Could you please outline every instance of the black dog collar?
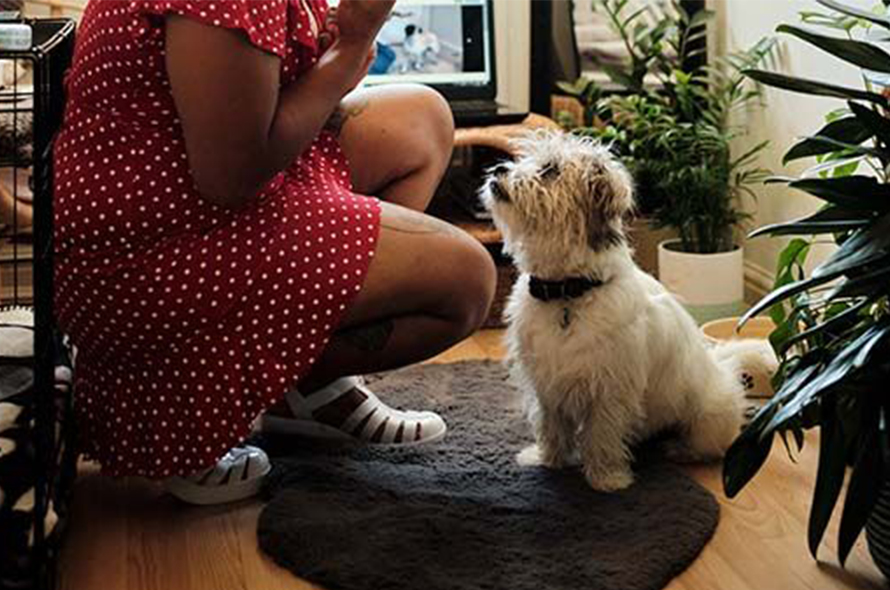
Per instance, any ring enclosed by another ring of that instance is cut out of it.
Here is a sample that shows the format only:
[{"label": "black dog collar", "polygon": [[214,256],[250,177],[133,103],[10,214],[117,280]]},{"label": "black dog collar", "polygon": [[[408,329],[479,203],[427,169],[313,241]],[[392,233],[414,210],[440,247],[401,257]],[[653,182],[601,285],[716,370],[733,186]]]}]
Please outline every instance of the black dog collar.
[{"label": "black dog collar", "polygon": [[560,300],[565,301],[579,298],[583,296],[593,289],[601,287],[605,284],[602,280],[583,277],[574,277],[558,281],[547,281],[535,277],[531,277],[529,285],[529,293],[536,299],[545,302]]}]

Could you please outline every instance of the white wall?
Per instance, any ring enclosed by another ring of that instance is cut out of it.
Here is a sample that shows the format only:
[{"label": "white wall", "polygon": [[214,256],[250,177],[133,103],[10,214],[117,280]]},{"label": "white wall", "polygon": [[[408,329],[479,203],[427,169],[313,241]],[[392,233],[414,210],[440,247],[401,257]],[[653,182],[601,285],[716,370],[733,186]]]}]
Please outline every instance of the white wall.
[{"label": "white wall", "polygon": [[528,109],[530,98],[531,31],[531,0],[495,0],[495,14],[499,91],[499,101],[522,109]]},{"label": "white wall", "polygon": [[[737,150],[769,138],[771,145],[761,158],[761,164],[777,174],[795,174],[812,164],[812,159],[794,163],[783,169],[781,157],[798,137],[816,132],[822,125],[824,114],[844,104],[841,100],[812,97],[769,89],[765,110],[754,109],[739,121],[749,129],[750,135],[738,142]],[[719,51],[730,51],[750,46],[764,36],[773,34],[776,27],[781,23],[798,24],[800,11],[819,8],[814,0],[709,0],[717,13],[715,42]],[[781,35],[779,69],[783,73],[832,81],[837,84],[861,87],[862,83],[857,70],[787,35]],[[768,186],[758,190],[759,200],[752,210],[756,211],[754,226],[783,221],[813,212],[822,202],[803,193],[778,186]],[[770,281],[775,269],[776,259],[787,240],[768,238],[758,238],[747,243],[746,263],[749,280],[762,283]],[[823,249],[812,257],[816,260],[826,254]]]}]

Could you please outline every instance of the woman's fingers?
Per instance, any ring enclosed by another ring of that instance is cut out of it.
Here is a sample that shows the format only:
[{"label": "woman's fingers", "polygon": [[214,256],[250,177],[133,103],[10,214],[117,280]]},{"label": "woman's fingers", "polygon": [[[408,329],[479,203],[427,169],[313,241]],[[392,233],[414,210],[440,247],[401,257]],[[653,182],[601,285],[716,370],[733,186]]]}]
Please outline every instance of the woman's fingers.
[{"label": "woman's fingers", "polygon": [[343,39],[359,43],[372,43],[380,29],[387,19],[395,3],[395,0],[342,0],[336,14],[337,25]]}]

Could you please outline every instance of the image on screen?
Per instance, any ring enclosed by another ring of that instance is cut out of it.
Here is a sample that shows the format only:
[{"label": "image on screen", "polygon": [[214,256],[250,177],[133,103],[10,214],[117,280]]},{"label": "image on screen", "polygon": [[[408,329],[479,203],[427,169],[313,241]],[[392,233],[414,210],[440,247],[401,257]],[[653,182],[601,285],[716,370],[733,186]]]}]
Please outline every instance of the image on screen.
[{"label": "image on screen", "polygon": [[370,69],[366,83],[373,84],[401,81],[454,84],[479,84],[488,82],[487,13],[484,0],[398,0],[390,17],[381,30],[376,43],[377,56]]}]

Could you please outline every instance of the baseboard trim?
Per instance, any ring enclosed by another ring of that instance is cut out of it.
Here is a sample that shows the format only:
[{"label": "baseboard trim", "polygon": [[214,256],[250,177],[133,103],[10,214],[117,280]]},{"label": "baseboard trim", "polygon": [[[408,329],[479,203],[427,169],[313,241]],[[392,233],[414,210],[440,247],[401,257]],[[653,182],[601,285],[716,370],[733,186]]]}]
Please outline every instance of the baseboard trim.
[{"label": "baseboard trim", "polygon": [[750,304],[760,300],[773,290],[775,279],[774,273],[755,263],[746,260],[744,266],[746,294],[746,299]]}]

